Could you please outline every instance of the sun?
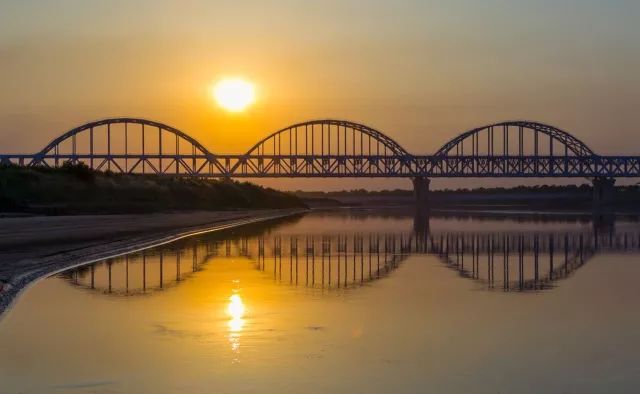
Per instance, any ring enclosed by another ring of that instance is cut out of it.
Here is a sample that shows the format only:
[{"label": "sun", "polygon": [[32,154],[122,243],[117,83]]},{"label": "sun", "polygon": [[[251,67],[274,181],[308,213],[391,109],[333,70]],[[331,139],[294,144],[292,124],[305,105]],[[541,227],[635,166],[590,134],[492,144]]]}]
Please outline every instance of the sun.
[{"label": "sun", "polygon": [[244,110],[255,101],[255,89],[253,84],[242,79],[238,78],[225,78],[220,80],[213,86],[212,93],[214,98],[218,105],[227,110],[233,112],[239,112]]}]

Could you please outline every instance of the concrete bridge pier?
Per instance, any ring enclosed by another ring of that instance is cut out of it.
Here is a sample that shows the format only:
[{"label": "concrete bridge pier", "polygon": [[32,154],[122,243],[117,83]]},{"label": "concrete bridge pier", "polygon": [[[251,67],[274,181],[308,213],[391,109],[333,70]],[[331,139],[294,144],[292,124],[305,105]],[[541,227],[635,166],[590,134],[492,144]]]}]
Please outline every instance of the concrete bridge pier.
[{"label": "concrete bridge pier", "polygon": [[420,210],[429,210],[429,191],[430,179],[423,177],[417,177],[413,178],[414,196],[416,207]]},{"label": "concrete bridge pier", "polygon": [[594,213],[599,213],[604,214],[612,212],[615,194],[615,179],[606,177],[598,177],[593,179],[593,209]]}]

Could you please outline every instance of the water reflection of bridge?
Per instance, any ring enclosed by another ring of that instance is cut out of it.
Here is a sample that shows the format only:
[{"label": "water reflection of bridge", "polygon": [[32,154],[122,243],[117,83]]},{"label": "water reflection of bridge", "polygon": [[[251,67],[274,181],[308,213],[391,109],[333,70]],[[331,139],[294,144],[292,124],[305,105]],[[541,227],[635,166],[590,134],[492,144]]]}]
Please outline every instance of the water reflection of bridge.
[{"label": "water reflection of bridge", "polygon": [[205,263],[215,263],[216,259],[225,258],[249,260],[255,268],[279,283],[327,289],[341,289],[360,286],[388,275],[412,255],[422,254],[438,256],[444,264],[462,277],[474,280],[483,288],[510,291],[533,291],[551,288],[556,282],[569,276],[598,253],[636,252],[640,250],[640,231],[599,232],[580,230],[574,231],[485,232],[460,231],[398,232],[383,233],[373,232],[334,234],[291,234],[260,232],[241,236],[220,234],[204,238],[195,238],[83,267],[63,274],[69,282],[84,288],[117,295],[137,295],[148,294],[174,286],[200,270]]}]

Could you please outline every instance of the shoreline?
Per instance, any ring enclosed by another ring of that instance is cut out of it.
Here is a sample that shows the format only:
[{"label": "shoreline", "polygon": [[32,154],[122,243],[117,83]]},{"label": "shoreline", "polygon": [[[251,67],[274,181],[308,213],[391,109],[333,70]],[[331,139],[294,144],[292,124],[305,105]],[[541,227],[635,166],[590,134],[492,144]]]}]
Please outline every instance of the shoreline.
[{"label": "shoreline", "polygon": [[[245,225],[306,213],[309,209],[284,209],[278,210],[225,212],[223,216],[216,221],[214,212],[210,222],[188,226],[183,225],[168,231],[161,226],[155,229],[151,228],[130,231],[125,234],[132,235],[124,239],[112,239],[124,233],[105,233],[101,236],[80,240],[73,244],[71,249],[60,249],[60,244],[56,252],[45,255],[36,254],[15,260],[2,261],[2,277],[0,277],[0,322],[23,292],[40,280],[70,269],[89,264],[106,259],[120,256],[169,243],[185,238],[211,232],[220,231]],[[24,247],[24,243],[14,244],[14,248]],[[138,219],[147,216],[142,214]],[[197,211],[190,215],[198,215]],[[40,246],[46,246],[46,242]]]}]

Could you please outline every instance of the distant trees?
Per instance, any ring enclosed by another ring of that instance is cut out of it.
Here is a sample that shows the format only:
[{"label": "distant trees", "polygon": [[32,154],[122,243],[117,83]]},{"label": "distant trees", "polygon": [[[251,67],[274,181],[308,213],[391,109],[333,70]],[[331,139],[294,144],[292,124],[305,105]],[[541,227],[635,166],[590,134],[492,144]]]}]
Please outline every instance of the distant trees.
[{"label": "distant trees", "polygon": [[[450,193],[461,194],[509,194],[532,193],[581,193],[588,192],[592,189],[591,185],[585,183],[580,185],[543,185],[519,186],[507,188],[503,187],[495,187],[487,188],[483,187],[473,188],[463,188],[451,189],[447,188],[439,190],[431,190],[431,193],[438,194],[446,194]],[[413,194],[413,190],[401,189],[396,189],[372,191],[360,188],[356,189],[326,192],[320,191],[307,191],[297,190],[294,194],[303,197],[322,197],[329,198],[333,197],[354,196],[409,196]],[[631,186],[620,186],[616,189],[623,190],[640,190],[640,186],[635,185]]]}]

